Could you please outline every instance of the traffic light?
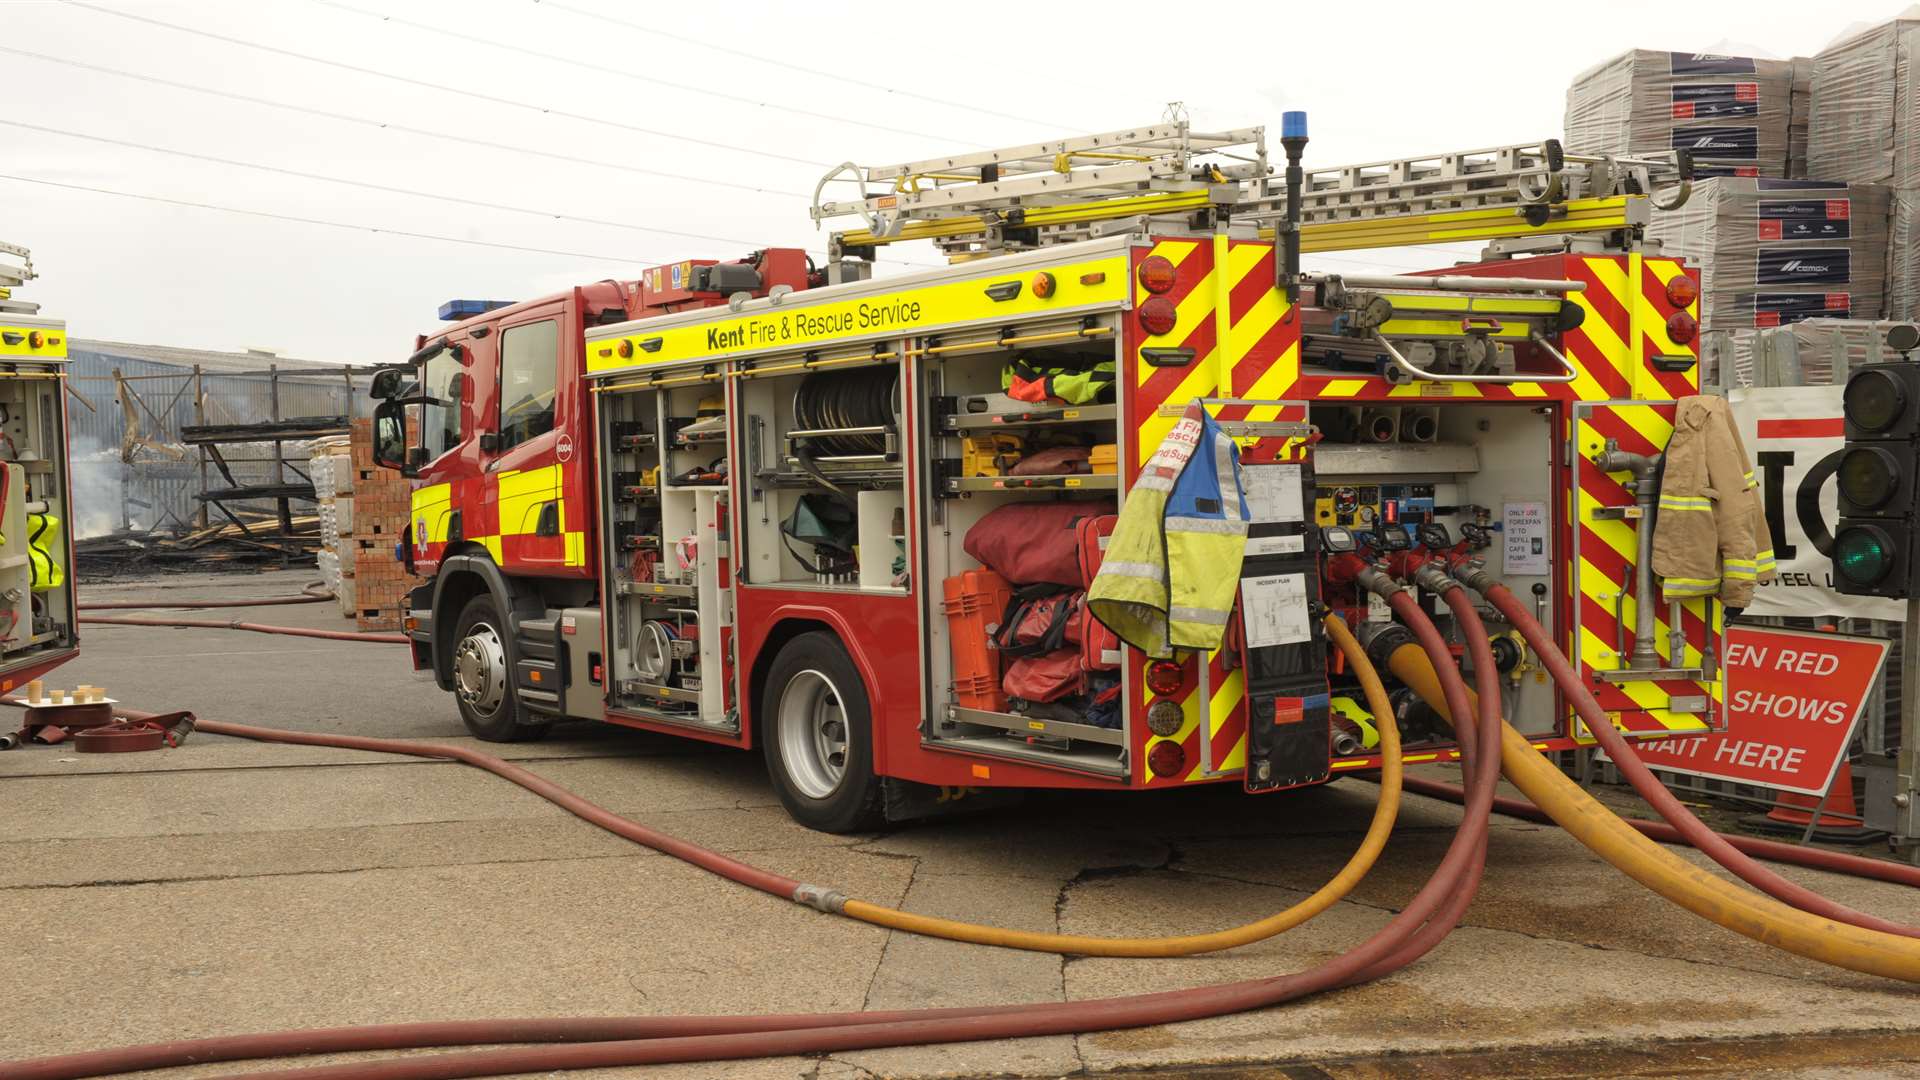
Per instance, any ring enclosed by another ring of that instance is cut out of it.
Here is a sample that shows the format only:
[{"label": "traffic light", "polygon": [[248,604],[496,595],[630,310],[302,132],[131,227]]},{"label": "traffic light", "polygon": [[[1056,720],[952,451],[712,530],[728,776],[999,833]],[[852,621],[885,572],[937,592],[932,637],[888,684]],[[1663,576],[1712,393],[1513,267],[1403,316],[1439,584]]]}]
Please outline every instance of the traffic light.
[{"label": "traffic light", "polygon": [[[1836,468],[1840,518],[1831,550],[1836,589],[1842,594],[1910,598],[1920,593],[1920,547],[1916,543],[1920,495],[1920,364],[1905,360],[1856,368],[1849,376],[1843,394],[1845,444]],[[1904,355],[1920,344],[1920,328],[1904,324],[1888,329],[1887,344]]]}]

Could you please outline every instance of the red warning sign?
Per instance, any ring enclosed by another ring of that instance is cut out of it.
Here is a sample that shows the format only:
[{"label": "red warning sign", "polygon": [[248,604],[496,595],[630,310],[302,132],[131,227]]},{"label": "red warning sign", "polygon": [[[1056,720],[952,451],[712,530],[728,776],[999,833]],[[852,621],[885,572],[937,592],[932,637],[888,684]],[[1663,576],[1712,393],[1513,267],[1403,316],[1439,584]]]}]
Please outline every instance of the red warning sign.
[{"label": "red warning sign", "polygon": [[1636,743],[1636,749],[1649,767],[1818,796],[1828,790],[1890,645],[1889,641],[1785,629],[1733,626],[1727,631],[1726,702],[1727,728],[1725,732]]}]

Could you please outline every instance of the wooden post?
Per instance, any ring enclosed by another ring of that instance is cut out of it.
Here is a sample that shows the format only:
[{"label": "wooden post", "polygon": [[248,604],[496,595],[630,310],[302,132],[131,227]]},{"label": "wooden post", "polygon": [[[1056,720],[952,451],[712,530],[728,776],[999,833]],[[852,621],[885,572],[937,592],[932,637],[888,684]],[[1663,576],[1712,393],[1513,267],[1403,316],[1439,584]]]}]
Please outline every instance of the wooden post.
[{"label": "wooden post", "polygon": [[[193,366],[194,394],[194,413],[196,426],[204,426],[206,422],[204,387],[202,367],[197,364]],[[208,452],[205,444],[198,447],[200,490],[203,495],[209,490],[207,480]],[[201,499],[197,514],[197,528],[204,529],[208,524],[208,510],[206,501]]]},{"label": "wooden post", "polygon": [[[282,552],[283,567],[291,565],[292,524],[290,510],[290,500],[283,495],[276,499],[282,542],[288,545]],[[276,422],[282,419],[281,414],[278,387],[277,364],[269,366],[270,402],[270,418]],[[284,484],[285,469],[282,439],[275,438],[274,442],[274,480],[276,484]]]}]

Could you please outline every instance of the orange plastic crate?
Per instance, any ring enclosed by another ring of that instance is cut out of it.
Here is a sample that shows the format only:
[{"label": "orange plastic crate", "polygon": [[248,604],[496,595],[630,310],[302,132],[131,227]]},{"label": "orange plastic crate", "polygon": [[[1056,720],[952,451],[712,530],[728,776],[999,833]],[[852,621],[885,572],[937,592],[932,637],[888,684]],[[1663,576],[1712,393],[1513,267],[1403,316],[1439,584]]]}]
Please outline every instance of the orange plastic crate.
[{"label": "orange plastic crate", "polygon": [[1014,590],[1001,575],[981,568],[945,579],[943,610],[948,618],[955,701],[960,707],[1000,712],[1007,711],[1008,700],[1001,686],[1000,656],[990,643],[991,628],[1000,621]]}]

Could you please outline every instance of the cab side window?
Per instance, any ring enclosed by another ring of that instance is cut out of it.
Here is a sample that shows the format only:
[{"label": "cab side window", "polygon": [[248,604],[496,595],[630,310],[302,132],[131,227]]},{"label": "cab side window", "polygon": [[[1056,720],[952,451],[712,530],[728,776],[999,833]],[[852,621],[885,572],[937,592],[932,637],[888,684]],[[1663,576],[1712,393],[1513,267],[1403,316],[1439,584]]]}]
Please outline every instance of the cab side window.
[{"label": "cab side window", "polygon": [[555,420],[556,380],[559,355],[559,323],[550,319],[505,329],[500,340],[500,408],[499,423],[500,449],[504,451],[552,430]]},{"label": "cab side window", "polygon": [[416,420],[428,461],[434,460],[457,445],[462,438],[461,407],[461,393],[456,379],[464,370],[452,349],[446,349],[425,364],[421,382],[429,400],[417,408]]}]

